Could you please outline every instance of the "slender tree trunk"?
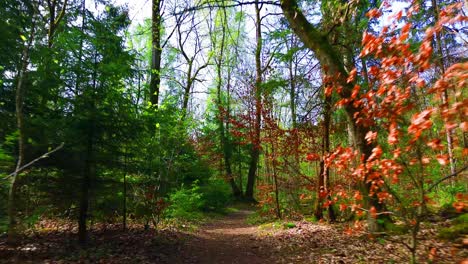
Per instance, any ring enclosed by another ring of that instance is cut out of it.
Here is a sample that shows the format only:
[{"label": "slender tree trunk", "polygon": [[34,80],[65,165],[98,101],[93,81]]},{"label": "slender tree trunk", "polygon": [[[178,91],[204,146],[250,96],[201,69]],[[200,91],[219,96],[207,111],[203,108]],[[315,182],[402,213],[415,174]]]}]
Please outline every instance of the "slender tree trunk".
[{"label": "slender tree trunk", "polygon": [[127,152],[128,151],[124,150],[124,166],[123,185],[123,226],[123,230],[125,231],[127,227]]},{"label": "slender tree trunk", "polygon": [[87,113],[87,122],[88,124],[86,140],[86,149],[85,160],[81,190],[81,194],[79,214],[79,232],[78,230],[79,243],[83,246],[87,246],[87,225],[90,195],[89,194],[91,186],[91,181],[95,179],[96,173],[94,153],[95,122],[96,110],[96,103],[97,77],[97,55],[95,52],[94,57],[93,81],[92,90],[87,93],[84,93],[85,99],[88,103],[86,109],[89,109],[90,112]]},{"label": "slender tree trunk", "polygon": [[48,40],[48,48],[51,49],[53,45],[53,41],[54,39],[55,33],[60,22],[63,18],[65,14],[65,11],[67,7],[68,0],[64,0],[64,2],[60,11],[57,16],[57,13],[56,15],[58,5],[56,0],[52,1],[47,1],[49,10],[49,19]]},{"label": "slender tree trunk", "polygon": [[30,34],[28,40],[23,49],[22,56],[21,66],[19,71],[16,91],[15,102],[16,117],[18,133],[18,158],[15,171],[11,178],[11,184],[8,199],[8,209],[9,225],[7,242],[10,244],[17,244],[19,235],[18,228],[18,221],[17,217],[18,203],[20,185],[18,172],[25,160],[25,149],[26,139],[24,127],[24,116],[23,109],[25,92],[26,89],[24,85],[25,77],[29,60],[30,51],[35,34],[35,23],[34,19],[35,11],[33,15]]},{"label": "slender tree trunk", "polygon": [[[275,144],[275,140],[272,140],[271,143],[271,169],[274,187],[275,196],[276,216],[279,219],[283,218],[282,217],[281,208],[279,200],[279,194],[280,194],[278,181],[278,177],[276,167],[277,169],[277,163],[275,149],[276,151]],[[269,128],[269,137],[272,138],[274,137],[272,133],[273,128]],[[267,164],[268,162],[268,158],[265,158],[265,163]],[[265,152],[265,157],[269,157],[268,156]],[[269,117],[273,119],[272,115]],[[267,174],[270,175],[270,172]]]},{"label": "slender tree trunk", "polygon": [[[325,199],[329,200],[331,198],[329,192],[330,187],[329,178],[330,174],[329,169],[325,164],[324,159],[320,160],[320,171],[318,177],[317,201],[315,211],[315,217],[319,219],[323,218],[323,207]],[[324,119],[323,122],[322,153],[322,157],[323,157],[330,152],[330,135],[331,115],[332,97],[325,95],[324,104],[323,115]],[[329,220],[331,222],[335,221],[335,216],[332,205],[327,208]]]},{"label": "slender tree trunk", "polygon": [[[48,48],[44,54],[44,75],[41,82],[41,87],[42,97],[39,103],[42,113],[47,113],[48,106],[47,105],[49,101],[53,101],[56,107],[58,103],[59,93],[52,91],[58,86],[59,80],[57,73],[57,65],[53,65],[53,58],[56,56],[54,52],[54,42],[56,33],[59,25],[65,14],[68,2],[68,0],[64,0],[61,8],[59,10],[59,0],[55,0],[53,1],[47,1],[47,8],[49,12],[49,25],[47,33],[47,46]],[[37,132],[38,142],[45,147],[47,144],[47,130],[38,130]]]},{"label": "slender tree trunk", "polygon": [[161,7],[163,3],[163,0],[152,0],[152,51],[151,64],[150,85],[149,89],[150,93],[150,101],[153,106],[157,108],[159,103],[160,83],[161,61],[162,52],[161,41],[161,28],[162,24],[161,13]]},{"label": "slender tree trunk", "polygon": [[[224,162],[224,167],[228,181],[231,187],[234,197],[238,199],[242,197],[242,193],[236,183],[233,175],[231,162],[232,152],[231,145],[228,137],[225,135],[229,133],[229,126],[227,122],[225,127],[224,123],[227,118],[221,113],[223,107],[222,92],[221,90],[222,86],[222,69],[224,57],[224,52],[226,43],[225,38],[226,38],[227,16],[225,8],[223,8],[223,17],[221,41],[219,53],[216,63],[217,69],[217,101],[219,113],[218,119],[219,125],[220,137],[221,145],[223,150]],[[228,108],[227,115],[229,115],[229,101],[228,104]]]},{"label": "slender tree trunk", "polygon": [[261,89],[262,79],[261,54],[262,50],[262,42],[261,19],[260,15],[261,7],[258,1],[255,2],[256,20],[256,42],[257,42],[255,55],[256,71],[256,75],[254,91],[255,95],[255,108],[254,131],[252,146],[250,156],[249,168],[246,188],[245,197],[248,200],[255,201],[254,196],[254,189],[259,158],[260,152],[260,134],[261,124],[262,102],[262,93]]},{"label": "slender tree trunk", "polygon": [[181,119],[184,121],[187,115],[189,99],[190,99],[190,94],[192,86],[192,76],[193,60],[189,60],[188,63],[187,79],[185,88],[184,89],[183,101],[182,110],[182,115]]},{"label": "slender tree trunk", "polygon": [[86,246],[87,242],[87,224],[89,204],[89,191],[91,183],[91,175],[93,174],[92,167],[93,137],[93,132],[91,126],[88,131],[87,140],[87,147],[85,164],[83,172],[83,177],[81,185],[81,195],[79,211],[79,217],[78,222],[79,226],[78,235],[80,245]]},{"label": "slender tree trunk", "polygon": [[[452,133],[449,129],[445,128],[446,137],[447,143],[447,150],[449,158],[450,166],[450,173],[455,175],[456,171],[456,165],[453,153],[453,138]],[[436,32],[436,42],[439,68],[441,75],[445,75],[445,65],[444,60],[443,45],[442,41],[441,32]],[[439,19],[439,9],[438,5],[437,0],[432,0],[432,3],[435,21],[436,23]],[[447,90],[443,90],[445,91],[441,94],[442,102],[447,107],[448,99],[448,94]],[[453,182],[453,178],[451,181]]]},{"label": "slender tree trunk", "polygon": [[[292,126],[293,128],[297,128],[297,124],[296,103],[296,74],[294,69],[293,71],[293,57],[289,60],[288,71],[289,69],[290,89],[290,102],[291,116]],[[291,40],[291,48],[293,48],[293,40]]]}]

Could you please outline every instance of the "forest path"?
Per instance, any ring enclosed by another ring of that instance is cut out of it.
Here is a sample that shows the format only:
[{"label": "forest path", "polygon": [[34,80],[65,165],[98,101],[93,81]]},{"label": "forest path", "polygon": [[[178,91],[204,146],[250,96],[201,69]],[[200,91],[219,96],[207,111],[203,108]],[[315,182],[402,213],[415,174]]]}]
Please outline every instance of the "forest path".
[{"label": "forest path", "polygon": [[227,264],[242,263],[266,263],[268,259],[272,257],[271,253],[269,249],[258,236],[258,226],[248,225],[247,220],[248,216],[254,213],[251,209],[241,209],[240,210],[218,219],[215,219],[201,226],[198,231],[193,234],[193,237],[188,238],[183,248],[177,262],[182,263],[223,263]]},{"label": "forest path", "polygon": [[[398,241],[404,241],[405,236],[392,236],[392,241],[373,238],[364,233],[355,231],[350,235],[344,233],[349,223],[341,224],[312,223],[304,220],[298,221],[286,220],[257,225],[249,225],[246,220],[253,212],[254,208],[240,207],[237,211],[222,217],[209,220],[195,231],[190,232],[172,228],[143,230],[142,226],[134,226],[123,232],[119,225],[95,225],[90,231],[89,246],[83,250],[76,242],[76,233],[69,227],[60,225],[52,221],[50,227],[25,237],[21,244],[16,247],[8,246],[4,237],[0,237],[0,263],[66,263],[167,264],[253,264],[264,263],[268,264],[349,263],[409,263],[408,250]],[[429,262],[429,256],[436,263],[460,263],[468,258],[468,244],[458,239],[453,241],[441,240],[437,238],[437,226],[432,223],[422,228],[419,242],[418,259],[422,262]],[[436,255],[431,257],[428,253],[436,251]],[[285,228],[285,223],[292,224],[289,228]],[[444,222],[440,225],[445,226]]]}]

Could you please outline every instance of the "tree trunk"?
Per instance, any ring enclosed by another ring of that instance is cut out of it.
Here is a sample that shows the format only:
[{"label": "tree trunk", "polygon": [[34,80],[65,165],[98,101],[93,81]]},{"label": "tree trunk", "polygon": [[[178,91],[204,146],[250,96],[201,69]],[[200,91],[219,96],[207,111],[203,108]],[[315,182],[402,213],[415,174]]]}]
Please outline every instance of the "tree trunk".
[{"label": "tree trunk", "polygon": [[33,18],[30,35],[27,42],[24,47],[22,54],[22,60],[20,69],[18,75],[18,79],[15,100],[15,104],[17,127],[19,135],[18,136],[18,158],[15,171],[11,178],[11,184],[8,199],[8,211],[9,225],[7,242],[10,244],[17,244],[19,235],[17,215],[18,205],[18,198],[20,186],[19,179],[19,170],[23,164],[25,159],[25,148],[26,138],[24,128],[24,115],[23,110],[25,90],[24,82],[28,64],[29,64],[29,58],[30,50],[35,34],[35,27],[34,16]]},{"label": "tree trunk", "polygon": [[[335,82],[339,84],[342,88],[338,93],[341,98],[351,98],[351,93],[355,84],[354,82],[348,83],[347,80],[348,74],[341,59],[339,54],[335,50],[327,38],[326,34],[320,32],[315,26],[310,23],[301,11],[296,0],[282,0],[281,7],[285,16],[293,30],[308,48],[314,52],[323,68],[326,69],[326,74],[333,77]],[[352,101],[345,106],[345,110],[347,114],[351,132],[357,148],[363,156],[363,160],[366,160],[372,153],[374,146],[373,144],[367,144],[365,140],[365,136],[369,130],[369,128],[355,122],[355,116],[362,110],[354,106]],[[367,176],[365,176],[361,184],[363,195],[367,209],[370,209],[373,205],[378,211],[383,205],[378,203],[378,199],[374,196],[370,197],[369,192],[370,184],[367,184]],[[377,219],[369,216],[368,220],[371,233],[377,229]],[[379,217],[389,217],[383,215]]]},{"label": "tree trunk", "polygon": [[253,140],[251,149],[250,154],[250,158],[248,175],[245,196],[246,200],[255,201],[254,196],[254,189],[259,158],[260,152],[260,136],[262,104],[262,94],[261,90],[262,78],[261,59],[262,45],[262,38],[261,23],[260,12],[261,8],[258,1],[255,2],[256,20],[256,43],[257,41],[255,56],[256,68],[255,91],[255,108],[254,131]]},{"label": "tree trunk", "polygon": [[182,115],[181,119],[184,120],[185,120],[187,114],[190,95],[191,90],[192,86],[192,75],[191,77],[193,65],[193,60],[189,60],[188,63],[187,81],[186,85],[184,89],[183,101],[182,110]]},{"label": "tree trunk", "polygon": [[125,148],[124,153],[124,166],[123,185],[123,213],[122,211],[123,217],[123,230],[125,231],[127,227],[127,160],[128,154],[127,156],[127,151]]},{"label": "tree trunk", "polygon": [[[290,102],[291,116],[292,126],[293,128],[297,128],[297,124],[296,103],[296,73],[294,69],[293,71],[293,60],[294,56],[293,55],[289,61],[288,70],[289,70],[290,92]],[[292,50],[294,43],[293,38],[292,36],[291,43],[291,47],[290,47]]]},{"label": "tree trunk", "polygon": [[58,15],[56,15],[58,5],[56,0],[55,0],[51,2],[47,0],[49,11],[49,19],[48,40],[48,48],[51,49],[53,45],[53,41],[57,27],[64,16],[67,5],[68,0],[64,0],[64,2],[60,11]]},{"label": "tree trunk", "polygon": [[152,105],[156,108],[158,108],[160,88],[160,82],[161,60],[162,53],[161,40],[161,27],[162,23],[161,16],[161,6],[164,0],[152,0],[152,53],[151,64],[150,85],[149,89],[150,95],[150,101]]},{"label": "tree trunk", "polygon": [[[228,120],[229,116],[229,104],[227,111],[228,118],[224,117],[221,111],[223,106],[222,97],[222,68],[224,55],[226,32],[227,23],[226,22],[227,16],[226,11],[227,10],[223,9],[224,20],[222,24],[222,29],[221,44],[219,53],[216,64],[217,68],[217,101],[219,113],[218,119],[219,125],[220,137],[221,145],[223,150],[224,162],[224,166],[226,173],[227,178],[232,190],[234,197],[238,199],[242,197],[242,193],[235,181],[232,171],[231,159],[232,155],[232,151],[230,142],[228,137],[225,135],[229,133],[229,126],[227,122],[225,128],[224,123],[224,119]],[[229,79],[228,84],[229,86]]]},{"label": "tree trunk", "polygon": [[[454,157],[453,152],[453,138],[452,133],[446,126],[445,130],[447,143],[447,150],[449,158],[450,166],[450,174],[456,174],[456,166]],[[439,65],[439,68],[441,75],[445,75],[445,65],[444,60],[443,45],[442,41],[441,32],[436,32],[436,36],[435,43],[436,41],[438,59],[437,61]],[[435,22],[439,21],[439,10],[437,0],[432,0],[432,4],[433,8]],[[448,108],[448,93],[445,89],[441,96],[443,105]],[[453,178],[451,181],[453,182]]]},{"label": "tree trunk", "polygon": [[[330,177],[329,169],[326,165],[323,158],[320,162],[320,171],[318,176],[317,197],[317,201],[314,215],[318,219],[323,218],[323,207],[325,199],[329,200],[331,199],[329,191],[330,190],[329,175]],[[322,150],[322,157],[324,157],[330,152],[330,136],[331,114],[332,100],[331,96],[325,95],[323,114],[324,119],[323,121]],[[335,221],[335,214],[332,206],[331,205],[327,207],[329,221],[331,222]]]},{"label": "tree trunk", "polygon": [[86,246],[87,242],[87,223],[89,207],[89,192],[91,185],[91,181],[95,178],[96,174],[94,151],[95,124],[96,108],[97,74],[97,54],[95,54],[94,60],[93,81],[92,90],[83,95],[89,97],[84,99],[88,101],[86,109],[89,109],[87,118],[88,126],[87,131],[85,160],[81,190],[81,195],[79,213],[79,230],[78,232],[79,242],[81,246]]}]

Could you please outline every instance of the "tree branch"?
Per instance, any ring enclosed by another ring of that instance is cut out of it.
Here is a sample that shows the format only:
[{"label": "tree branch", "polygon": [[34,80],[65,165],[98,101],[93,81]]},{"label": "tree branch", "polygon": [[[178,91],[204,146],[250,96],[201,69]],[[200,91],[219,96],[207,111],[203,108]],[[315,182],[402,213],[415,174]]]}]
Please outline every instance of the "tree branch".
[{"label": "tree branch", "polygon": [[465,166],[456,172],[451,174],[447,175],[444,177],[440,179],[430,186],[427,191],[429,192],[430,191],[434,188],[439,184],[444,181],[452,177],[454,177],[458,175],[462,172],[468,169],[468,165],[465,165]]},{"label": "tree branch", "polygon": [[7,179],[12,176],[21,172],[27,168],[31,166],[38,161],[48,157],[55,152],[56,152],[62,148],[63,148],[64,144],[63,141],[59,146],[52,150],[46,153],[35,159],[23,166],[15,170],[15,171],[3,178],[4,180]]},{"label": "tree branch", "polygon": [[179,15],[186,12],[191,12],[204,9],[215,8],[226,8],[242,6],[247,5],[252,5],[256,3],[277,6],[281,6],[279,2],[275,1],[248,1],[244,2],[239,0],[235,1],[234,0],[232,4],[226,4],[224,5],[219,3],[215,1],[211,2],[206,2],[201,5],[190,7],[174,13],[171,15]]}]

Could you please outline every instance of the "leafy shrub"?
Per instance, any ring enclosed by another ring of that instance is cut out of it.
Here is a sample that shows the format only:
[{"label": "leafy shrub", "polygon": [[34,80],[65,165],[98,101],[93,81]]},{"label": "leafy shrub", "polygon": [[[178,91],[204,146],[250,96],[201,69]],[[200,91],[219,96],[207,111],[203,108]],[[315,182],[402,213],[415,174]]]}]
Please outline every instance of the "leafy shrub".
[{"label": "leafy shrub", "polygon": [[429,196],[434,199],[433,200],[437,201],[439,205],[441,208],[448,207],[452,207],[453,202],[455,202],[456,198],[455,198],[457,193],[464,193],[468,192],[464,184],[456,183],[458,184],[450,185],[441,185],[436,192]]},{"label": "leafy shrub", "polygon": [[202,210],[206,211],[212,211],[221,212],[227,205],[232,199],[231,193],[229,187],[223,180],[217,179],[211,179],[205,184],[200,187],[200,191],[203,195],[203,201],[204,201]]},{"label": "leafy shrub", "polygon": [[183,219],[188,220],[197,220],[201,218],[201,214],[200,212],[204,206],[204,202],[203,195],[201,192],[198,181],[195,181],[190,188],[182,187],[182,188],[169,195],[169,206],[166,211],[166,217],[171,218]]}]

